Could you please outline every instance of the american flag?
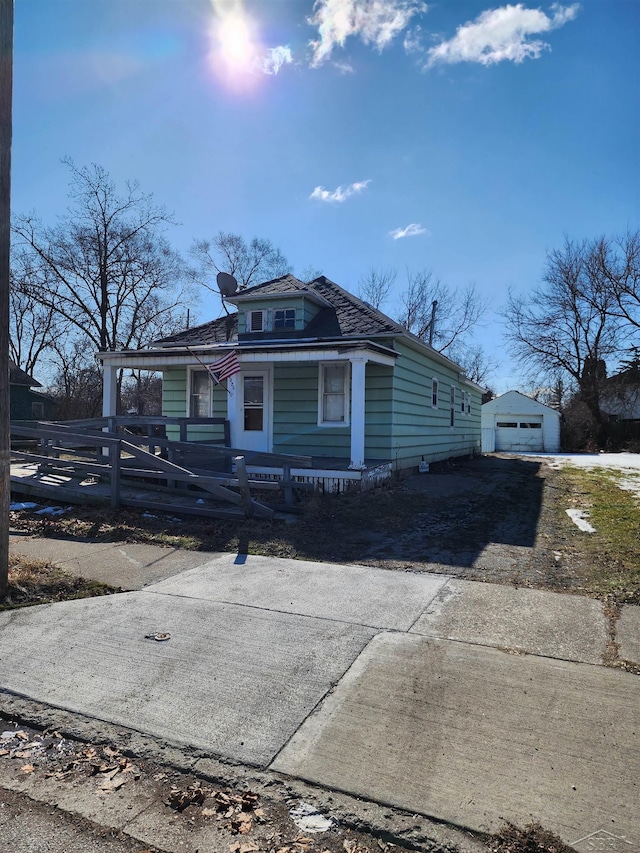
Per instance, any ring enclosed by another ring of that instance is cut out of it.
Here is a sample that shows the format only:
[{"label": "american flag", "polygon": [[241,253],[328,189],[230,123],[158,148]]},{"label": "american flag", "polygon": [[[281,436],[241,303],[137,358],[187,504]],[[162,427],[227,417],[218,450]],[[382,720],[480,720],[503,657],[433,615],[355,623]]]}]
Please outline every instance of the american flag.
[{"label": "american flag", "polygon": [[216,383],[220,383],[229,378],[241,370],[240,365],[234,350],[211,364],[207,365],[207,369]]}]

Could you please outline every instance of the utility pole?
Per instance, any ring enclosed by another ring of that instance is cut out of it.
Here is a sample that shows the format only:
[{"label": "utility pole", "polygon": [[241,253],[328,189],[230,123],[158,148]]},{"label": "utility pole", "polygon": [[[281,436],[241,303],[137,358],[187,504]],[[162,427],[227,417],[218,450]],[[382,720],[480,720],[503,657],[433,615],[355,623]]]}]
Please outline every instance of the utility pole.
[{"label": "utility pole", "polygon": [[438,303],[436,299],[432,303],[432,308],[431,317],[429,325],[429,345],[432,347],[435,328],[435,320],[437,307]]},{"label": "utility pole", "polygon": [[0,0],[0,600],[6,595],[8,581],[10,477],[10,394],[9,371],[9,280],[10,258],[10,188],[11,166],[13,51],[13,0]]}]

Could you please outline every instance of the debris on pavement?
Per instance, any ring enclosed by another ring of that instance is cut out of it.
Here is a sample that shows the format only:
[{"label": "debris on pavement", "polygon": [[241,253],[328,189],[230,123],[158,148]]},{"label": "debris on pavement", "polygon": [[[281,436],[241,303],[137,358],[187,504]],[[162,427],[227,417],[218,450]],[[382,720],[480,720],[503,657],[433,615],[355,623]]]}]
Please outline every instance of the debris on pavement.
[{"label": "debris on pavement", "polygon": [[[123,808],[123,802],[136,803],[143,791],[145,800],[156,804],[149,807],[157,817],[156,834],[166,832],[168,838],[180,839],[210,838],[215,833],[215,848],[208,843],[196,849],[235,853],[389,853],[407,853],[410,849],[433,853],[458,853],[456,846],[429,841],[407,846],[383,841],[364,827],[353,828],[322,815],[318,809],[298,797],[292,797],[283,789],[268,796],[250,789],[223,787],[204,781],[191,773],[126,755],[116,744],[96,744],[72,740],[53,728],[41,731],[5,718],[0,735],[0,791],[16,789],[38,802],[47,802],[52,783],[68,785],[71,792],[84,786],[104,804],[102,814],[112,815],[108,805],[111,797],[118,797],[117,815]],[[195,850],[198,845],[182,848],[183,841],[175,841],[175,846],[161,848]],[[145,850],[156,850],[156,835],[147,840]],[[105,829],[126,833],[126,829],[109,824]],[[90,818],[95,824],[97,817],[92,807]]]},{"label": "debris on pavement", "polygon": [[301,802],[290,811],[290,816],[295,824],[304,832],[315,833],[326,832],[335,824],[332,819],[325,816],[312,805],[305,802]]},{"label": "debris on pavement", "polygon": [[529,823],[522,830],[512,824],[507,824],[489,842],[490,853],[575,853],[575,849],[567,845],[555,834],[545,830],[539,824]]}]

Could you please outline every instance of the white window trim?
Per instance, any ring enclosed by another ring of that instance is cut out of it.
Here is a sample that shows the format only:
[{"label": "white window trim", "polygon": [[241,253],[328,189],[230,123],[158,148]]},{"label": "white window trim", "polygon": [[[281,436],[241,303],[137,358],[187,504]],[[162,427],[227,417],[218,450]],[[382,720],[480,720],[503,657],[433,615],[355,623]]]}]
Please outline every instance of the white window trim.
[{"label": "white window trim", "polygon": [[[321,362],[319,365],[318,390],[318,427],[328,428],[345,427],[350,426],[350,362],[338,361],[333,361],[329,362]],[[342,421],[323,421],[324,372],[324,367],[334,367],[340,366],[345,367],[344,374],[344,395],[345,419]]]},{"label": "white window trim", "polygon": [[[432,409],[438,409],[439,397],[439,381],[437,377],[432,377],[431,400],[431,405]],[[435,397],[436,401],[434,404],[434,385],[435,387]]]},{"label": "white window trim", "polygon": [[[296,330],[297,314],[297,309],[293,306],[285,306],[277,308],[272,309],[272,332],[280,329],[284,330],[289,329]],[[280,311],[285,312],[289,311],[293,311],[293,326],[288,326],[276,327],[276,314]]]},{"label": "white window trim", "polygon": [[192,411],[192,399],[193,395],[192,391],[193,373],[207,373],[209,380],[209,398],[208,413],[207,417],[211,417],[213,409],[213,382],[211,377],[204,368],[197,366],[187,366],[187,383],[186,416],[189,417],[196,417]]},{"label": "white window trim", "polygon": [[[268,321],[267,311],[264,309],[254,309],[246,312],[246,319],[247,319],[245,331],[247,333],[251,333],[267,331]],[[261,329],[253,329],[252,324],[252,319],[254,314],[261,314]]]}]

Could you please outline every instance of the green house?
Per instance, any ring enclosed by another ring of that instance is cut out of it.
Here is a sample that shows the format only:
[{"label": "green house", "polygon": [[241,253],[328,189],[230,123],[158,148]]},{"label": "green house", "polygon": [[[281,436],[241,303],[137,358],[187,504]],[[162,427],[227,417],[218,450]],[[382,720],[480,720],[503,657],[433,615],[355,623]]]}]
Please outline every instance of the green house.
[{"label": "green house", "polygon": [[10,419],[23,421],[28,420],[38,421],[49,420],[55,416],[56,402],[50,397],[32,389],[42,387],[40,383],[11,361],[9,365],[10,385]]},{"label": "green house", "polygon": [[[156,342],[146,350],[99,353],[104,365],[104,416],[115,414],[116,371],[122,367],[162,371],[163,377],[163,415],[185,417],[226,417],[230,423],[232,446],[239,449],[313,457],[313,470],[299,468],[298,475],[335,490],[354,485],[365,486],[391,475],[394,470],[416,468],[421,463],[472,454],[481,448],[480,410],[482,389],[464,376],[463,369],[380,312],[323,276],[305,283],[288,274],[225,298],[237,312]],[[237,372],[221,384],[214,383],[206,367],[231,352],[237,357]]]}]

